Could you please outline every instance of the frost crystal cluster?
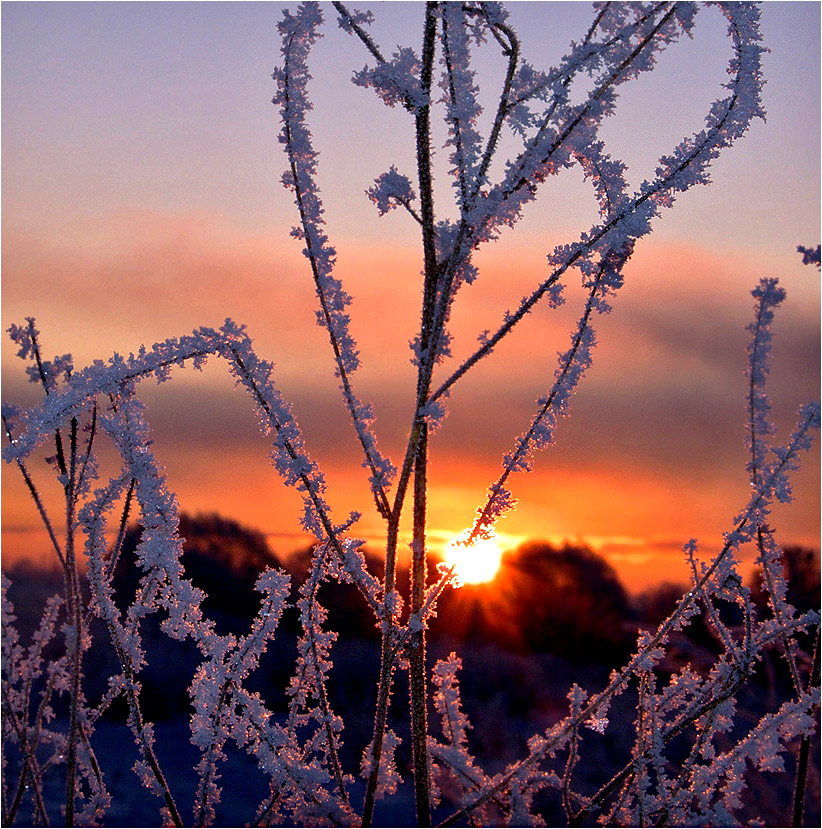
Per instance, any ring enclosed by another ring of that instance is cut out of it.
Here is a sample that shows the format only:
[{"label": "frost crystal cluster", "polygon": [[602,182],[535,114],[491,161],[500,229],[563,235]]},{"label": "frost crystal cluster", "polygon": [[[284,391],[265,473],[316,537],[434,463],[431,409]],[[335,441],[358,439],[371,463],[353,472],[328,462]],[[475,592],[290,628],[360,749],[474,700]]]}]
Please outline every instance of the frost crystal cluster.
[{"label": "frost crystal cluster", "polygon": [[[18,467],[64,572],[64,591],[49,600],[32,643],[21,643],[3,580],[3,736],[8,754],[15,745],[20,763],[4,768],[3,825],[13,825],[24,801],[42,826],[51,821],[44,782],[56,767],[62,773],[66,825],[104,822],[113,795],[91,745],[95,727],[114,700],[123,699],[139,757],[133,769],[158,802],[158,821],[175,826],[212,824],[222,795],[220,768],[229,742],[252,755],[271,787],[263,802],[246,804],[253,825],[371,825],[376,802],[412,785],[417,823],[543,825],[537,801],[553,789],[570,821],[642,825],[733,825],[746,783],[746,765],[777,772],[799,743],[797,799],[803,794],[802,760],[819,710],[818,664],[810,680],[796,636],[818,628],[818,613],[798,613],[789,602],[780,549],[768,521],[771,504],[791,498],[790,479],[820,422],[818,404],[802,407],[794,433],[781,446],[774,443],[767,389],[772,321],[786,294],[773,278],[754,289],[746,414],[751,488],[715,556],[702,559],[695,539],[682,552],[692,569],[692,584],[655,631],[640,634],[634,655],[596,692],[572,685],[565,717],[530,739],[519,760],[493,775],[472,754],[456,653],[428,669],[425,632],[444,591],[454,589],[455,573],[427,574],[429,434],[447,416],[446,403],[455,388],[537,305],[560,306],[564,284],[576,271],[587,295],[552,379],[538,395],[532,417],[501,460],[501,470],[461,540],[467,545],[493,535],[498,518],[517,505],[511,478],[532,468],[536,454],[550,445],[593,358],[597,315],[610,312],[635,247],[682,191],[708,182],[711,162],[762,116],[758,10],[753,3],[713,3],[707,12],[692,2],[595,3],[590,26],[554,67],[538,68],[528,62],[502,3],[419,3],[423,43],[386,52],[369,33],[372,15],[342,5],[308,2],[282,13],[280,63],[273,75],[285,169],[281,178],[297,206],[293,236],[302,244],[339,386],[358,440],[376,509],[384,521],[386,558],[382,573],[371,573],[355,530],[359,515],[332,517],[325,480],[274,380],[273,365],[257,355],[244,328],[231,321],[77,370],[68,355],[45,360],[33,318],[8,329],[32,381],[43,386],[43,402],[26,411],[4,404],[5,461]],[[301,627],[294,670],[286,688],[287,714],[276,713],[249,680],[277,631],[291,594],[288,574],[269,567],[256,581],[262,607],[244,635],[218,634],[182,564],[179,508],[154,449],[139,390],[143,380],[168,381],[176,369],[220,358],[248,397],[270,442],[272,466],[302,497],[301,527],[316,539],[310,570],[295,599]],[[418,227],[422,246],[421,323],[411,346],[416,375],[415,402],[404,455],[393,462],[378,448],[372,408],[353,391],[360,358],[350,325],[351,298],[335,273],[336,251],[329,240],[309,120],[311,51],[333,6],[341,30],[361,44],[366,62],[352,80],[407,116],[416,169],[388,168],[366,192],[380,215],[401,207]],[[600,127],[616,110],[622,87],[653,69],[660,53],[691,35],[697,12],[724,16],[732,52],[723,91],[704,116],[704,127],[661,156],[652,176],[632,191],[623,165],[601,140]],[[598,223],[548,253],[543,277],[460,364],[450,363],[450,314],[457,296],[480,277],[474,254],[516,223],[548,179],[578,164],[599,203]],[[181,812],[158,756],[154,727],[143,711],[144,624],[154,616],[167,637],[194,642],[200,659],[191,687],[190,739],[199,752],[193,815]],[[336,642],[320,589],[333,582],[354,584],[381,634],[381,653],[370,739],[358,748],[359,767],[346,768],[341,748],[346,731],[328,684]],[[599,791],[576,791],[573,782],[590,740],[613,729],[617,699],[634,701],[630,758]],[[794,687],[787,700],[756,722],[738,722],[735,701],[767,647],[782,649]],[[673,640],[698,617],[706,619],[722,649],[707,671],[661,669]],[[143,533],[136,551],[139,584],[128,608],[115,603],[113,581],[128,518],[136,513]],[[87,699],[83,672],[94,659],[91,620],[100,620],[119,663],[101,699]],[[455,219],[435,206],[432,118],[442,116]],[[49,512],[31,471],[31,453],[45,446],[64,499],[63,530]],[[491,113],[484,113],[473,55],[478,48],[499,50],[505,67]],[[756,544],[769,610],[757,610],[737,570],[741,545]],[[388,725],[397,671],[408,672],[410,719],[403,735]],[[410,590],[400,597],[397,574],[401,516],[412,514]],[[121,471],[105,481],[94,457],[102,440],[115,448]],[[54,701],[69,701],[66,729],[55,728]],[[411,750],[410,773],[396,758],[403,741]],[[720,607],[734,605],[741,621],[731,626]],[[819,249],[802,248],[804,261],[819,265]],[[62,657],[47,662],[44,651],[62,642]],[[500,155],[513,139],[520,148],[507,160]]]}]

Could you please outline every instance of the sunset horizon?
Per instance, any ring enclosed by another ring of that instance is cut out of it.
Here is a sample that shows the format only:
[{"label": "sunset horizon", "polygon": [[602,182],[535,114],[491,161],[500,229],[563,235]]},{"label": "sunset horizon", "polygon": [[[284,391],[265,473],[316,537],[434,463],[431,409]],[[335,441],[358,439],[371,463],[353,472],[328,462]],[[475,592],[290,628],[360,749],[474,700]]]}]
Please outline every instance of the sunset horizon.
[{"label": "sunset horizon", "polygon": [[[229,64],[238,85],[237,111],[207,149],[205,111],[172,81],[163,86],[155,66],[136,48],[115,49],[122,25],[135,27],[139,41],[170,22],[201,27],[202,37],[245,37],[273,63],[276,51],[249,22],[276,14],[254,6],[201,17],[191,10],[163,8],[162,14],[116,7],[56,10],[53,19],[23,5],[4,8],[3,328],[35,316],[46,354],[73,353],[76,367],[231,318],[246,326],[260,354],[276,364],[275,378],[297,413],[309,451],[329,477],[329,498],[340,516],[362,509],[358,532],[373,546],[384,536],[339,398],[326,336],[314,323],[315,297],[300,243],[290,238],[291,196],[277,183],[283,167],[266,72],[244,77],[242,61]],[[537,455],[534,472],[511,479],[518,509],[499,524],[500,537],[566,540],[588,544],[612,562],[632,589],[649,579],[687,578],[682,546],[694,536],[707,553],[718,548],[747,497],[744,369],[753,290],[761,277],[778,276],[788,295],[776,318],[772,399],[779,441],[790,433],[797,407],[819,395],[819,291],[816,271],[803,266],[795,246],[812,244],[819,227],[817,81],[811,72],[802,98],[793,79],[811,65],[781,47],[797,14],[818,29],[818,10],[766,7],[763,22],[771,44],[766,102],[769,118],[722,158],[710,187],[688,194],[655,222],[656,233],[638,243],[612,314],[597,321],[598,349],[551,447]],[[355,125],[371,113],[371,101],[355,89],[350,121],[342,121],[322,86],[338,56],[358,53],[336,35],[322,41],[315,120],[320,133],[343,131],[352,159],[324,141],[321,176],[336,168],[342,183],[321,179],[340,278],[354,298],[351,324],[363,357],[356,392],[374,404],[379,441],[397,465],[413,411],[413,369],[408,348],[419,318],[418,275],[422,265],[413,222],[396,212],[380,218],[363,196],[391,147],[387,134],[368,136]],[[305,538],[297,525],[298,499],[278,484],[247,404],[232,393],[226,370],[210,366],[205,377],[178,369],[168,388],[144,388],[159,454],[184,511],[219,512],[266,533],[278,551]],[[550,314],[538,307],[494,356],[454,390],[443,429],[434,435],[429,532],[435,552],[470,525],[503,456],[523,430],[574,325],[580,287],[568,278],[565,306]],[[596,205],[578,170],[567,170],[553,191],[555,227],[534,211],[476,257],[481,279],[466,288],[452,320],[454,365],[544,276],[548,252],[596,219]],[[31,56],[50,43],[61,21],[70,33],[91,37],[73,71],[98,104],[92,121],[83,103],[72,113],[56,80],[43,74],[41,88],[56,104],[35,118],[23,106],[38,71]],[[50,548],[15,468],[3,464],[3,560],[47,560]],[[819,547],[819,461],[816,449],[795,480],[796,505],[774,513],[782,543]],[[660,93],[685,69],[696,74],[710,93],[723,73],[715,26],[706,14],[705,29],[660,59]],[[133,93],[141,115],[161,130],[166,147],[148,147],[135,119],[94,73],[107,67]],[[29,406],[37,400],[10,341],[3,337],[3,399]],[[670,128],[640,109],[659,132],[623,147],[641,171],[667,143]],[[772,186],[787,181],[779,206],[752,200],[753,169]],[[205,133],[188,161],[172,151],[199,124]],[[382,22],[390,39],[415,12],[410,3]],[[215,482],[209,461],[224,452],[241,460]],[[58,145],[88,171],[86,183],[69,167],[55,167]],[[184,77],[191,82],[206,57],[189,44]],[[134,88],[129,73],[161,85],[153,100]],[[240,172],[246,208],[226,190],[232,171]],[[570,27],[589,13],[582,3],[561,8]],[[262,136],[245,138],[249,163],[234,155],[233,143],[262,126]],[[80,141],[85,134],[100,162],[89,168]],[[512,9],[528,23],[536,9]],[[134,146],[133,167],[126,165],[128,141]],[[484,414],[492,409],[496,423],[492,433]],[[616,119],[612,140],[625,142]],[[357,211],[348,209],[352,183]],[[106,145],[106,130],[121,138]]]},{"label": "sunset horizon", "polygon": [[[667,286],[668,302],[680,302],[682,319],[672,314],[665,327],[647,335],[648,353],[640,357],[627,350],[646,316],[642,286],[659,260],[684,258],[681,244],[648,241],[629,264],[628,279],[613,313],[605,320],[591,371],[572,401],[569,417],[560,422],[555,445],[538,456],[532,474],[515,476],[512,490],[521,503],[498,527],[498,535],[511,547],[529,539],[586,545],[606,558],[632,593],[666,580],[686,583],[689,576],[683,545],[694,536],[707,558],[722,545],[722,535],[747,498],[744,443],[746,331],[753,308],[749,264],[739,252],[723,263],[709,256],[693,257],[690,275],[711,284],[713,271],[723,268],[729,276],[721,288],[726,304],[717,308]],[[234,390],[225,368],[215,362],[202,373],[177,368],[167,384],[142,383],[155,443],[181,507],[188,514],[215,512],[265,533],[277,555],[286,556],[311,541],[298,527],[299,497],[279,483],[243,392]],[[526,321],[519,336],[508,345],[508,361],[520,367],[505,379],[511,389],[506,401],[494,398],[493,389],[509,369],[492,366],[466,393],[458,388],[449,404],[450,416],[431,440],[435,459],[428,536],[433,557],[440,558],[447,543],[468,527],[488,485],[499,471],[499,460],[525,426],[541,384],[554,371],[550,351],[529,368],[521,362],[532,338],[552,334],[556,349],[563,347],[562,324],[545,317]],[[307,291],[294,288],[275,312],[293,331],[299,345],[292,354],[316,354],[311,387],[303,387],[304,363],[284,350],[281,361],[274,352],[275,376],[291,399],[311,452],[328,477],[330,503],[341,516],[370,502],[366,474],[359,467],[353,430],[345,419],[319,327],[314,331]],[[795,381],[811,391],[815,382],[810,286],[816,278],[794,253],[785,263],[794,274],[795,306],[790,292],[775,321],[773,399],[781,436],[791,429],[799,399]],[[354,324],[362,329],[361,393],[374,401],[381,444],[394,456],[413,401],[386,395],[385,377],[392,364],[411,376],[406,346],[417,309],[395,310],[380,323],[397,331],[404,322],[408,337],[394,336],[390,351],[371,338],[356,312],[365,300],[354,300]],[[45,565],[54,554],[15,468],[3,465],[3,558],[8,566],[26,557]],[[818,456],[808,457],[796,476],[795,503],[776,508],[774,522],[783,544],[818,548]],[[709,386],[717,433],[675,387],[721,335],[723,367]],[[85,345],[86,353],[71,346],[72,330],[64,331],[56,343],[48,315],[35,318],[46,354],[73,351],[77,368],[95,358],[136,351],[147,341],[110,330],[109,353]],[[28,384],[10,343],[4,345],[4,400],[31,405],[39,397],[35,386]],[[675,357],[667,346],[670,333],[690,319],[698,325],[697,351]],[[373,549],[384,548],[384,535],[374,508],[365,508],[357,533]],[[493,274],[486,272],[490,296],[482,304],[484,319],[473,328],[488,327],[504,310],[506,297],[493,296]],[[654,373],[659,353],[666,353],[659,394],[638,388],[632,377]],[[227,451],[239,461],[222,469],[220,482],[210,472],[216,452]],[[610,422],[611,434],[597,439],[598,459],[587,458],[588,436]],[[181,324],[155,324],[158,339],[187,332]],[[501,425],[492,436],[482,421],[490,405]],[[639,421],[652,439],[639,446],[633,430]],[[301,308],[309,323],[297,329],[292,323]],[[637,399],[613,395],[624,382]],[[751,550],[743,565],[750,572],[755,555]],[[456,318],[455,332],[473,323]],[[219,325],[213,315],[198,323]],[[295,277],[302,262],[295,250]],[[620,376],[628,359],[632,374]],[[379,359],[368,364],[366,348]],[[115,292],[106,302],[123,301]],[[398,553],[408,555],[408,540]],[[525,261],[523,272],[536,267]]]}]

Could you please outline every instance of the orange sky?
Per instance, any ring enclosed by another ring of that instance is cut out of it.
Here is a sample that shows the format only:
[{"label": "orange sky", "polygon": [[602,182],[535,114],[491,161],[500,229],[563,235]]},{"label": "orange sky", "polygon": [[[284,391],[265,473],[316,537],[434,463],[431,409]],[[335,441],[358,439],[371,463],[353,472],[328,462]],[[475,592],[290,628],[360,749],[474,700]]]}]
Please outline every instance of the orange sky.
[{"label": "orange sky", "polygon": [[[552,447],[539,456],[534,473],[511,480],[520,507],[498,525],[502,540],[513,544],[528,538],[583,540],[605,555],[631,587],[685,575],[680,546],[693,535],[709,553],[747,497],[744,442],[745,350],[752,300],[748,290],[762,275],[779,272],[790,296],[777,316],[772,394],[781,437],[789,433],[795,408],[818,391],[817,276],[793,255],[754,260],[742,252],[717,253],[649,241],[628,265],[626,285],[611,315],[596,322],[601,345]],[[9,321],[32,303],[31,284],[38,286],[35,311],[47,354],[73,350],[78,366],[100,355],[192,330],[197,324],[219,325],[224,315],[257,321],[249,330],[260,353],[274,360],[281,389],[292,402],[309,447],[329,479],[329,499],[337,515],[363,509],[360,533],[378,547],[381,519],[373,512],[356,444],[338,398],[323,331],[313,323],[312,297],[301,256],[265,237],[241,232],[209,216],[172,217],[138,212],[80,229],[58,247],[8,235],[4,249],[4,305]],[[171,384],[143,384],[158,453],[185,511],[217,511],[267,532],[276,551],[287,552],[299,543],[297,494],[279,483],[244,392],[235,390],[224,366],[216,362],[203,373],[178,369]],[[435,547],[469,525],[504,452],[526,426],[535,402],[554,372],[557,351],[565,349],[581,295],[571,286],[567,305],[557,311],[537,310],[497,353],[454,389],[447,422],[433,438],[430,536]],[[352,318],[365,365],[355,376],[360,396],[374,401],[381,446],[398,459],[410,415],[413,374],[407,347],[416,319],[416,251],[352,245],[341,254],[340,275],[356,296]],[[453,320],[457,356],[534,282],[543,266],[541,252],[503,244],[483,256],[484,280],[466,291]],[[3,468],[4,557],[9,560],[48,549],[15,468]],[[815,545],[818,534],[818,456],[815,452],[797,479],[797,503],[778,512],[784,542]],[[32,400],[37,388],[24,383],[10,343],[3,346],[5,399]]]},{"label": "orange sky", "polygon": [[[159,10],[128,4],[96,7],[94,23],[83,23],[90,9],[61,9],[55,19],[21,7],[4,7],[3,327],[35,315],[47,356],[71,351],[77,366],[231,318],[247,325],[259,354],[277,364],[276,378],[304,430],[307,446],[329,479],[329,501],[337,517],[362,509],[359,534],[378,547],[382,527],[371,505],[355,439],[338,398],[326,336],[314,323],[314,299],[308,268],[288,230],[295,221],[289,195],[276,183],[283,168],[267,65],[277,60],[272,25],[263,36],[246,16],[263,14],[262,4],[238,4],[230,17],[220,3]],[[687,193],[655,223],[660,232],[640,242],[610,316],[595,321],[600,346],[551,448],[538,457],[533,474],[510,481],[520,507],[498,525],[503,541],[579,539],[603,553],[631,588],[686,575],[680,549],[692,535],[710,553],[748,497],[744,440],[746,331],[754,303],[749,292],[763,276],[778,276],[789,297],[777,314],[771,392],[779,441],[788,437],[798,405],[819,397],[819,275],[801,264],[794,247],[819,242],[818,70],[818,9],[768,9],[763,24],[768,56],[767,120],[718,161],[712,186]],[[363,127],[373,107],[363,90],[353,91],[355,111],[340,110],[322,73],[318,70],[316,124],[330,236],[339,251],[338,275],[355,298],[351,325],[364,359],[355,390],[375,407],[380,446],[398,463],[410,419],[414,378],[408,347],[418,320],[420,255],[414,224],[396,212],[378,220],[361,193],[393,160],[409,156],[402,113],[389,112],[383,132]],[[248,403],[218,363],[202,373],[177,371],[171,384],[144,386],[157,450],[184,511],[217,511],[268,533],[274,549],[283,554],[299,544],[297,494],[280,485]],[[537,399],[548,386],[581,307],[577,276],[569,276],[566,305],[553,313],[539,307],[497,351],[454,389],[449,418],[432,440],[430,536],[435,547],[470,525],[504,453],[527,425]],[[470,354],[477,337],[546,275],[546,255],[555,244],[572,241],[596,219],[595,204],[577,169],[546,186],[543,199],[516,228],[478,256],[482,277],[458,298],[452,322],[455,356]],[[647,123],[642,135],[618,125],[608,136],[641,166],[630,175],[636,185],[660,144],[666,150],[668,121],[693,102],[673,140],[699,124],[702,99],[679,96],[683,67],[709,65],[715,42],[707,29],[683,47],[693,64],[660,61],[660,83],[674,84],[669,111],[650,86],[625,105]],[[48,555],[48,545],[15,468],[3,465],[3,561]],[[796,503],[773,513],[779,541],[819,546],[819,452],[815,447],[795,480]],[[37,399],[9,342],[2,343],[3,400],[31,404]],[[152,63],[124,34],[159,45],[185,31],[180,61]],[[319,59],[364,61],[352,44],[329,32]],[[529,39],[552,4],[519,4]],[[560,21],[575,33],[588,13],[575,3]],[[63,49],[73,55],[60,78],[48,69]],[[210,110],[198,96],[211,95],[215,83],[237,92],[216,97]],[[209,75],[216,53],[226,56],[222,80]],[[35,80],[46,107],[30,107]],[[393,15],[413,15],[415,4],[397,4]],[[39,459],[31,467],[42,481],[48,470]],[[701,95],[709,103],[716,78]]]}]

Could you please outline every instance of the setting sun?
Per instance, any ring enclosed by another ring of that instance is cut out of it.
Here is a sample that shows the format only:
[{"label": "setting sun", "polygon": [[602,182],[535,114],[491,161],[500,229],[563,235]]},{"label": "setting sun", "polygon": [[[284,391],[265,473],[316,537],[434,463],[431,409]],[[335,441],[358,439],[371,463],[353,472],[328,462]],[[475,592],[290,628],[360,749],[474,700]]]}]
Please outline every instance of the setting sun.
[{"label": "setting sun", "polygon": [[461,582],[473,584],[489,581],[495,577],[500,565],[502,550],[495,538],[478,540],[469,546],[465,545],[458,540],[450,541],[445,550],[445,563],[450,567],[454,567],[456,575]]}]

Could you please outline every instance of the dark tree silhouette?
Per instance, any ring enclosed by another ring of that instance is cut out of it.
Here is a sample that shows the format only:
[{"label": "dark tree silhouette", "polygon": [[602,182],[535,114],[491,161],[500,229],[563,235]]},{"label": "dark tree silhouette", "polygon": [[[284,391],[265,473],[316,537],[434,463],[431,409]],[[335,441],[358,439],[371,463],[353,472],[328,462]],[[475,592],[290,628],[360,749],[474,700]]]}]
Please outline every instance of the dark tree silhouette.
[{"label": "dark tree silhouette", "polygon": [[635,596],[632,602],[639,623],[651,626],[657,626],[668,617],[687,588],[683,585],[668,581],[660,583],[644,590]]},{"label": "dark tree silhouette", "polygon": [[[182,513],[180,520],[180,534],[184,541],[182,560],[186,573],[196,587],[204,591],[206,595],[202,606],[205,613],[216,621],[219,629],[237,633],[247,628],[249,620],[259,611],[261,595],[253,588],[258,576],[268,565],[282,566],[261,532],[243,526],[233,520],[214,514],[192,516]],[[135,553],[142,531],[137,524],[127,531],[115,574],[114,582],[118,604],[125,608],[131,603],[142,572],[136,564]]]},{"label": "dark tree silhouette", "polygon": [[635,641],[632,608],[624,589],[612,567],[602,558],[587,548],[567,544],[558,548],[544,541],[531,541],[504,554],[499,572],[492,582],[480,585],[468,585],[443,597],[437,622],[433,627],[433,634],[446,632],[458,638],[487,638],[513,651],[534,651],[561,655],[573,660],[605,658],[632,646]]},{"label": "dark tree silhouette", "polygon": [[[787,584],[786,601],[801,612],[820,608],[820,555],[818,550],[800,546],[789,546],[784,548],[782,560],[785,579]],[[758,567],[754,572],[750,584],[753,600],[761,611],[767,606],[767,597],[763,589],[762,569]]]}]

